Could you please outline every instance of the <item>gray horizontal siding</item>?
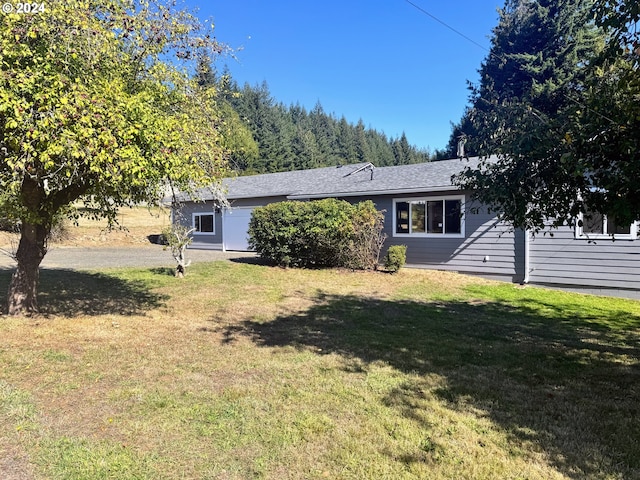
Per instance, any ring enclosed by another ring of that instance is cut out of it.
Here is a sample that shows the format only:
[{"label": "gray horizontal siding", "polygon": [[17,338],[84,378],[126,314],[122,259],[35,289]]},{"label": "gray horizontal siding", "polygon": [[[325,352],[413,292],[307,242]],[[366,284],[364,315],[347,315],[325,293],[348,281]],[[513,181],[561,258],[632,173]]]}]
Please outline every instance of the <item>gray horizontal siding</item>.
[{"label": "gray horizontal siding", "polygon": [[[481,210],[472,212],[468,204],[465,216],[465,238],[455,238],[393,237],[393,195],[371,197],[377,209],[384,210],[386,239],[385,249],[391,245],[407,245],[407,265],[479,274],[519,282],[524,279],[524,234],[520,231],[512,232],[505,224],[496,224],[495,217]],[[538,235],[530,241],[530,265],[529,282],[536,284],[567,285],[597,290],[614,288],[640,290],[640,240],[597,240],[593,242],[575,238],[573,229],[567,227],[555,230],[552,235]],[[194,236],[192,248],[222,248],[222,217],[218,212],[215,216],[216,228],[215,235]],[[213,211],[212,203],[186,203],[182,209],[184,225],[191,226],[193,212]],[[287,199],[283,197],[266,197],[262,198],[239,199],[232,201],[232,207],[254,207]],[[345,199],[353,203],[368,199],[364,197],[349,197]],[[414,195],[421,198],[427,195]]]},{"label": "gray horizontal siding", "polygon": [[197,241],[194,240],[189,246],[188,249],[203,250],[211,250],[224,251],[222,243],[216,243],[212,241],[211,242],[207,242],[203,240]]},{"label": "gray horizontal siding", "polygon": [[[388,236],[385,246],[396,245],[407,245],[407,266],[413,266],[487,275],[512,281],[520,282],[523,278],[523,233],[513,232],[504,224],[496,224],[495,216],[482,211],[474,212],[467,206],[465,217],[465,238],[444,237],[440,238],[413,237],[409,236],[395,237],[393,230],[393,197],[377,197],[373,199],[378,209],[385,210],[385,232]],[[450,192],[456,195],[460,192]]]},{"label": "gray horizontal siding", "polygon": [[[199,249],[218,249],[222,250],[223,246],[222,231],[222,214],[218,211],[215,215],[215,234],[211,235],[193,235],[190,248]],[[215,211],[215,206],[213,202],[208,201],[206,202],[186,202],[182,205],[180,215],[178,222],[190,228],[192,227],[192,213],[210,212]],[[273,197],[241,199],[230,200],[231,208],[249,207],[262,206],[271,203],[287,199],[282,197]]]},{"label": "gray horizontal siding", "polygon": [[601,239],[590,242],[584,239],[575,238],[573,228],[563,227],[554,232],[554,236],[546,235],[538,235],[530,241],[530,279],[531,283],[570,285],[586,287],[607,288],[640,289],[640,241],[620,239],[614,241]]},{"label": "gray horizontal siding", "polygon": [[176,218],[177,222],[189,228],[193,227],[192,223],[193,213],[214,213],[215,231],[214,235],[192,235],[192,241],[191,248],[217,248],[221,248],[222,242],[222,217],[220,213],[215,211],[215,205],[211,202],[187,202],[182,205],[179,215]]}]

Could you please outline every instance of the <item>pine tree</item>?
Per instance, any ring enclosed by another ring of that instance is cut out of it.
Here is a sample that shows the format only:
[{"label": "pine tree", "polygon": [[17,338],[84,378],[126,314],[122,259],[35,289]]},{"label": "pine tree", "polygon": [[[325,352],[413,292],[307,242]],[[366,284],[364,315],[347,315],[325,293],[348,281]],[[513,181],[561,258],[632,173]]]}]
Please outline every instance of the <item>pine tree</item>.
[{"label": "pine tree", "polygon": [[[215,80],[220,88],[220,97],[234,107],[238,121],[247,125],[259,146],[257,154],[235,154],[232,158],[232,165],[242,174],[263,173],[362,162],[370,162],[378,166],[430,161],[429,152],[419,150],[410,145],[405,135],[392,142],[385,135],[370,128],[366,129],[361,119],[356,125],[350,124],[344,116],[338,121],[334,115],[326,113],[319,100],[310,112],[297,103],[288,107],[276,101],[271,95],[266,82],[259,86],[245,85],[241,90],[228,75],[224,74]],[[396,160],[395,149],[400,160]]]},{"label": "pine tree", "polygon": [[480,68],[480,85],[471,88],[471,106],[466,111],[459,124],[455,126],[449,144],[450,154],[461,135],[467,136],[466,150],[474,153],[485,154],[512,153],[513,134],[520,136],[519,125],[525,124],[530,126],[530,142],[535,143],[538,136],[549,130],[547,124],[573,104],[580,95],[577,88],[585,74],[585,66],[595,58],[603,37],[590,20],[592,0],[507,0],[505,6],[500,12],[499,24],[493,31],[491,51]]},{"label": "pine tree", "polygon": [[367,130],[366,134],[367,142],[370,152],[370,156],[368,160],[375,165],[380,166],[389,166],[394,165],[394,155],[391,142],[384,133],[380,133],[374,130]]},{"label": "pine tree", "polygon": [[347,164],[355,163],[357,162],[357,158],[355,146],[355,134],[353,126],[349,124],[343,115],[338,123],[337,135],[338,145],[339,149],[337,153]]},{"label": "pine tree", "polygon": [[461,187],[476,191],[476,197],[500,213],[501,218],[517,226],[539,231],[549,223],[555,226],[574,222],[578,213],[590,205],[594,190],[593,175],[588,173],[592,169],[576,154],[574,138],[580,137],[582,128],[576,121],[576,116],[587,99],[586,79],[606,40],[604,32],[593,23],[593,0],[508,0],[493,35],[491,52],[480,68],[480,85],[472,89],[471,105],[460,124],[462,132],[468,134],[468,147],[482,155],[496,154],[500,159],[494,163],[484,162],[479,169],[466,171],[456,179]]},{"label": "pine tree", "polygon": [[371,152],[371,148],[367,142],[366,130],[362,119],[360,119],[355,127],[355,148],[356,162],[373,162],[378,159],[373,158]]}]

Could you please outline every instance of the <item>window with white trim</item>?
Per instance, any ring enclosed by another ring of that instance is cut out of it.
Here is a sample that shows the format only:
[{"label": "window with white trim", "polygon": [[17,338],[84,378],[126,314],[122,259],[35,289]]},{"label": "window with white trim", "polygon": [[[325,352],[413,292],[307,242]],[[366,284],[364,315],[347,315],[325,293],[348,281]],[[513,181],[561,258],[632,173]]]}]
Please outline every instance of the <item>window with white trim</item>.
[{"label": "window with white trim", "polygon": [[445,236],[464,237],[464,224],[463,219],[464,199],[463,195],[453,197],[434,197],[399,199],[394,199],[394,236],[409,236],[440,237]]},{"label": "window with white trim", "polygon": [[214,213],[193,213],[193,221],[194,235],[201,234],[215,234],[215,224]]},{"label": "window with white trim", "polygon": [[587,212],[579,216],[576,226],[576,237],[584,239],[622,239],[635,240],[638,235],[638,222],[634,222],[630,225],[620,224],[616,221],[614,217],[594,212]]}]

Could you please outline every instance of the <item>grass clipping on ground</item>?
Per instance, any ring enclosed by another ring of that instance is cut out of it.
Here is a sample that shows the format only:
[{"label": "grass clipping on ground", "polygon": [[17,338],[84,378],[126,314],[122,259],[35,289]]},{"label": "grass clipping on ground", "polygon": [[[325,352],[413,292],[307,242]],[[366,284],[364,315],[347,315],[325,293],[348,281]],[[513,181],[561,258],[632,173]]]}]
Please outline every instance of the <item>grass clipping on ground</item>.
[{"label": "grass clipping on ground", "polygon": [[[26,319],[0,318],[0,468],[5,478],[230,479],[336,478],[347,479],[638,478],[640,474],[639,358],[640,305],[634,301],[594,297],[502,284],[449,273],[406,269],[395,275],[334,270],[296,270],[224,261],[194,265],[185,280],[175,280],[166,269],[134,269],[78,273],[43,271],[41,291],[44,315]],[[0,272],[0,289],[8,282],[8,272]]]}]

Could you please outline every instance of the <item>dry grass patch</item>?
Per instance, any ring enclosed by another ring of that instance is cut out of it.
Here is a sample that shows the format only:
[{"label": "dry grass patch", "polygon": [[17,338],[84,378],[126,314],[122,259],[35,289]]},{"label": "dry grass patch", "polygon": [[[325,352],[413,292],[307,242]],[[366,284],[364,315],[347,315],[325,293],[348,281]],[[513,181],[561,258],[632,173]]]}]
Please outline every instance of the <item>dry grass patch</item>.
[{"label": "dry grass patch", "polygon": [[[222,479],[275,478],[436,478],[636,478],[640,476],[639,394],[640,306],[635,302],[516,287],[449,273],[408,270],[392,275],[334,270],[289,270],[225,261],[193,266],[185,280],[176,280],[161,269],[130,269],[78,274],[43,272],[42,296],[46,314],[30,319],[0,319],[0,465],[13,464],[39,478],[218,478]],[[0,272],[0,290],[8,280],[8,272]],[[87,284],[94,293],[95,305],[85,291]]]},{"label": "dry grass patch", "polygon": [[[66,220],[62,234],[55,236],[51,244],[57,246],[102,247],[106,246],[115,247],[125,247],[149,245],[149,235],[159,235],[166,226],[170,224],[169,210],[158,208],[135,207],[133,208],[122,208],[118,216],[118,223],[122,228],[107,229],[107,221],[79,218],[77,226]],[[19,238],[17,234],[0,231],[0,248],[9,249],[15,249]]]}]

